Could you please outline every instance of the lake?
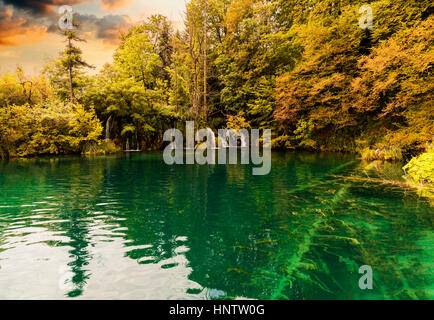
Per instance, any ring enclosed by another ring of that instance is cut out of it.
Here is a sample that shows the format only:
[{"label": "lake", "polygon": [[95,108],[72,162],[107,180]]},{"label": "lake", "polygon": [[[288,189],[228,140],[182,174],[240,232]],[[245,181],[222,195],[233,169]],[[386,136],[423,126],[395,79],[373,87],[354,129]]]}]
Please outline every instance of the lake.
[{"label": "lake", "polygon": [[[270,175],[254,176],[250,165],[165,165],[161,153],[134,153],[90,158],[66,157],[0,161],[0,299],[7,299],[273,299],[434,299],[434,263],[433,208],[427,199],[419,196],[414,190],[386,181],[402,181],[401,164],[381,163],[365,163],[350,155],[285,152],[273,152]],[[360,290],[359,285],[359,267],[367,264],[373,269],[373,290]]]}]

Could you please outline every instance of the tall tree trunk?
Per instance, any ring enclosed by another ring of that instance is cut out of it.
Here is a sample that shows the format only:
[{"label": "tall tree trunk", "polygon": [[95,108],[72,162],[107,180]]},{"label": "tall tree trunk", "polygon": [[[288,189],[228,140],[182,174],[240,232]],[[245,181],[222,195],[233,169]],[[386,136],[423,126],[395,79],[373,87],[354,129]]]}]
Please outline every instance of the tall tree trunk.
[{"label": "tall tree trunk", "polygon": [[193,78],[194,82],[193,99],[193,107],[195,114],[195,118],[197,118],[198,110],[199,112],[198,103],[198,83],[197,64],[197,60],[198,59],[194,58],[193,65]]},{"label": "tall tree trunk", "polygon": [[[23,92],[26,97],[26,99],[29,105],[32,105],[31,101],[32,87],[32,82],[30,81],[23,81],[25,82],[21,82],[21,84],[23,88]],[[27,91],[26,86],[25,88],[26,83],[30,83],[30,86],[28,94]]]},{"label": "tall tree trunk", "polygon": [[32,105],[31,99],[32,93],[32,87],[33,83],[31,82],[30,81],[30,86],[28,96],[27,98],[29,105]]},{"label": "tall tree trunk", "polygon": [[175,80],[174,78],[175,82],[175,100],[176,108],[175,110],[177,114],[178,111],[178,89],[177,72],[177,67],[176,62],[175,60],[174,64]]},{"label": "tall tree trunk", "polygon": [[207,0],[205,0],[204,15],[204,22],[203,27],[204,39],[203,60],[204,65],[203,66],[203,73],[204,71],[203,78],[203,115],[205,123],[207,122]]},{"label": "tall tree trunk", "polygon": [[[192,19],[189,15],[187,17],[188,21],[188,25],[189,47],[189,51],[193,64],[193,81],[192,104],[192,108],[194,113],[194,117],[196,121],[199,111],[199,103],[198,80],[198,76],[197,67],[198,57],[195,52],[194,47],[194,43],[193,39],[194,35],[194,29],[193,22],[190,20]],[[200,55],[200,51],[199,49],[199,53]]]},{"label": "tall tree trunk", "polygon": [[[76,102],[74,100],[73,85],[72,81],[73,81],[72,69],[72,65],[70,61],[68,69],[69,71],[69,83],[70,99],[71,103],[72,103]],[[72,39],[68,38],[68,48],[70,51],[71,47],[71,40]]]}]

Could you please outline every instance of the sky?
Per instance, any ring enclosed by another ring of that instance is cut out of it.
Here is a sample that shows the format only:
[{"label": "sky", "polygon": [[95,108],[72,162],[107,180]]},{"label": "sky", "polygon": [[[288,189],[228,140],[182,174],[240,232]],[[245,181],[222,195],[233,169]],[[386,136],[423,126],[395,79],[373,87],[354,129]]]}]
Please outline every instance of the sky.
[{"label": "sky", "polygon": [[85,61],[96,67],[92,72],[96,72],[106,63],[112,61],[112,55],[119,41],[119,33],[128,30],[129,26],[137,24],[153,14],[163,14],[170,20],[175,28],[181,28],[186,0],[0,0],[0,74],[8,72],[14,72],[17,66],[21,66],[26,74],[32,76],[37,74],[48,59],[57,57],[58,53],[64,48],[65,44],[57,26],[60,16],[57,11],[61,5],[69,5],[73,7],[75,21],[79,23],[79,36],[87,41],[78,45],[82,50]]}]

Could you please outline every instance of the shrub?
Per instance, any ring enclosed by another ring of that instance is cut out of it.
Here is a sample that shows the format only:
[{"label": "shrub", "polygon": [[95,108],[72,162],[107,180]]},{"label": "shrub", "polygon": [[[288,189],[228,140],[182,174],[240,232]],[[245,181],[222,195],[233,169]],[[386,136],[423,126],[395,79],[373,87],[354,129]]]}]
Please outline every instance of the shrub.
[{"label": "shrub", "polygon": [[360,152],[363,160],[371,161],[376,160],[376,152],[375,150],[368,147],[369,148],[365,148]]},{"label": "shrub", "polygon": [[271,148],[274,149],[292,149],[296,148],[292,145],[291,140],[291,138],[292,137],[284,135],[286,136],[281,136],[271,140]]},{"label": "shrub", "polygon": [[401,161],[403,158],[401,149],[397,147],[393,146],[388,146],[386,147],[373,149],[368,147],[363,149],[360,153],[362,157],[363,160],[371,161],[375,160],[390,161]]},{"label": "shrub", "polygon": [[105,140],[103,141],[99,141],[98,143],[94,142],[86,144],[84,148],[83,149],[82,153],[87,156],[103,155],[116,153],[121,151],[121,148],[117,147],[114,142],[110,140]]},{"label": "shrub", "polygon": [[87,110],[82,105],[77,105],[65,104],[59,101],[51,101],[42,104],[31,106],[27,105],[17,106],[8,106],[0,109],[0,157],[5,158],[17,156],[21,157],[45,154],[61,154],[80,153],[86,145],[96,144],[102,131],[102,127],[92,108]]},{"label": "shrub", "polygon": [[416,157],[412,158],[410,162],[402,168],[406,172],[407,178],[409,181],[419,184],[434,184],[434,145],[431,145],[427,150],[427,151]]}]

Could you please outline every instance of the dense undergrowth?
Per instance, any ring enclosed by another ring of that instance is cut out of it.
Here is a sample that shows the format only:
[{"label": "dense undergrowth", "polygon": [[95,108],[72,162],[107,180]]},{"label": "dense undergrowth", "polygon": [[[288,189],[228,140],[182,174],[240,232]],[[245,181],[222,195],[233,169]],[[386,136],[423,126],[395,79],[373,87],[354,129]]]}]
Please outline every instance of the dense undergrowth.
[{"label": "dense undergrowth", "polygon": [[403,167],[403,169],[406,173],[406,177],[410,185],[418,189],[420,195],[427,197],[432,200],[433,205],[434,203],[434,145],[427,148],[427,151],[418,156],[413,158],[410,162]]}]

